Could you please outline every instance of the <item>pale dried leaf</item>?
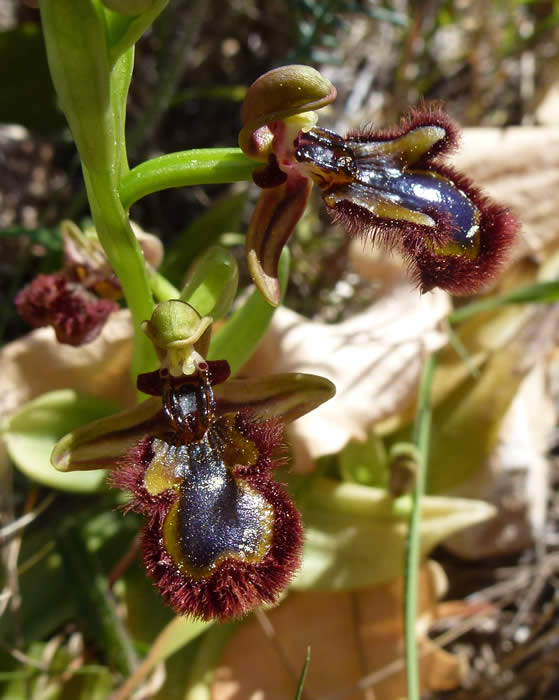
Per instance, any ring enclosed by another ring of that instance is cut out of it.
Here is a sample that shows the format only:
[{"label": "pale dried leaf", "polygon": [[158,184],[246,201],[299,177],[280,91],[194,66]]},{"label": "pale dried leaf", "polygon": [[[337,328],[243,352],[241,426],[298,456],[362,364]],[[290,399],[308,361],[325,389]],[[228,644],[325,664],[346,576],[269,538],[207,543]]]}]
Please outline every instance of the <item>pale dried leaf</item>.
[{"label": "pale dried leaf", "polygon": [[488,520],[468,528],[452,536],[445,544],[454,554],[469,559],[476,559],[521,551],[541,536],[545,524],[548,493],[548,462],[545,456],[551,432],[557,421],[557,411],[549,396],[543,363],[540,363],[524,380],[502,424],[496,449],[487,461],[469,480],[453,491],[454,495],[485,500],[497,506],[496,515]]},{"label": "pale dried leaf", "polygon": [[0,416],[11,414],[28,401],[46,392],[58,389],[69,388],[84,393],[111,399],[123,406],[130,406],[135,404],[135,391],[130,378],[129,371],[132,346],[132,329],[129,311],[123,310],[111,314],[100,336],[91,343],[78,347],[73,347],[57,343],[52,327],[38,329],[3,347],[0,351]]},{"label": "pale dried leaf", "polygon": [[559,84],[556,83],[548,89],[547,93],[536,110],[535,116],[538,123],[547,126],[555,126],[559,125]]},{"label": "pale dried leaf", "polygon": [[503,129],[487,128],[472,128],[464,130],[460,148],[451,160],[455,167],[469,176],[498,202],[514,210],[520,218],[522,225],[521,240],[514,257],[530,252],[536,252],[542,261],[545,255],[556,243],[559,236],[559,201],[557,194],[559,183],[559,127],[531,127],[523,126]]},{"label": "pale dried leaf", "polygon": [[440,290],[421,296],[411,283],[402,283],[363,312],[335,325],[311,321],[285,308],[276,310],[270,329],[252,359],[244,369],[245,373],[261,375],[276,372],[300,371],[322,375],[334,382],[338,393],[333,399],[295,423],[291,433],[298,446],[298,468],[309,468],[311,460],[323,455],[337,452],[351,439],[365,440],[368,428],[402,411],[414,398],[425,354],[441,347],[446,341],[446,335],[438,326],[449,310],[448,296]]},{"label": "pale dried leaf", "polygon": [[[279,607],[268,612],[268,616],[275,633],[275,640],[265,636],[254,617],[243,625],[228,645],[215,675],[211,696],[212,700],[282,700],[294,697],[298,673],[305,657],[307,646],[311,646],[311,659],[305,684],[308,697],[328,697],[352,687],[363,677],[401,658],[403,651],[403,579],[396,579],[388,583],[352,593],[294,593]],[[460,682],[460,665],[457,659],[435,647],[424,635],[436,614],[437,599],[444,591],[444,576],[439,568],[426,565],[421,570],[419,590],[418,644],[421,656],[420,665],[423,690],[454,689]],[[405,672],[403,666],[374,686],[374,700],[392,700],[406,695]],[[354,691],[350,698],[372,700],[372,692]]]}]

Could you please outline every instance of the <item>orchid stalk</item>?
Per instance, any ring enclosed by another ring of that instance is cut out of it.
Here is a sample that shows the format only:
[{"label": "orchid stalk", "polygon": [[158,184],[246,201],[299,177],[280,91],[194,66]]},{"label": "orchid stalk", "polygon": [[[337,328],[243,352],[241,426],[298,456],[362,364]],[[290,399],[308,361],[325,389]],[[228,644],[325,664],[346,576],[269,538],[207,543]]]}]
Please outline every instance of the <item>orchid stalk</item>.
[{"label": "orchid stalk", "polygon": [[[239,148],[197,149],[166,154],[129,168],[126,145],[126,102],[132,74],[135,42],[167,4],[166,0],[40,0],[41,18],[53,81],[79,153],[95,234],[90,238],[72,223],[66,223],[64,268],[57,273],[37,280],[18,295],[18,309],[33,326],[52,325],[59,341],[76,346],[93,341],[122,296],[130,312],[135,335],[131,372],[143,401],[128,409],[79,427],[57,441],[51,463],[60,472],[108,469],[110,485],[130,493],[127,508],[146,518],[142,539],[144,566],[162,597],[176,612],[205,620],[228,620],[277,601],[299,568],[303,541],[302,521],[289,493],[274,477],[282,463],[283,427],[333,396],[334,386],[322,377],[297,373],[255,378],[232,378],[254,350],[284,293],[289,269],[286,247],[316,185],[330,218],[352,235],[402,251],[422,293],[438,286],[454,294],[471,294],[485,288],[496,276],[515,242],[516,218],[447,164],[447,156],[458,144],[458,127],[439,107],[426,107],[410,112],[396,127],[339,134],[318,125],[318,111],[334,102],[337,90],[322,74],[305,65],[284,66],[264,74],[249,87],[242,108]],[[233,313],[239,275],[232,255],[218,247],[208,249],[194,267],[185,286],[179,290],[157,271],[159,261],[130,223],[129,208],[143,197],[166,188],[252,180],[262,190],[246,232],[246,258],[256,289]],[[215,322],[225,319],[224,326],[212,337]]]}]

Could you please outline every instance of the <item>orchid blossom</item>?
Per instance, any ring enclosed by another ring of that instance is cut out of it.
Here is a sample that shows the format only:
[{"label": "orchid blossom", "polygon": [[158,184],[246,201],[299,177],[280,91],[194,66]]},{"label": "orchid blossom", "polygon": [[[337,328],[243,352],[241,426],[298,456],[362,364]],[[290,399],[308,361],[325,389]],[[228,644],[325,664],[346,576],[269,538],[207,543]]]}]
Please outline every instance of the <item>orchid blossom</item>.
[{"label": "orchid blossom", "polygon": [[323,201],[334,222],[342,225],[348,232],[398,248],[408,261],[422,292],[438,286],[454,294],[471,294],[481,290],[496,276],[514,241],[517,222],[510,212],[491,201],[463,175],[454,171],[444,160],[458,144],[458,126],[438,107],[423,107],[411,112],[395,128],[378,131],[371,129],[353,132],[344,137],[316,125],[315,110],[335,100],[336,91],[324,77],[308,66],[287,66],[265,73],[249,88],[242,110],[243,124],[239,142],[243,152],[267,164],[254,172],[253,180],[263,189],[250,223],[246,243],[249,265],[254,281],[271,304],[278,304],[277,262],[279,255],[303,212],[313,183],[320,189]]},{"label": "orchid blossom", "polygon": [[273,471],[285,462],[281,452],[284,425],[329,399],[335,391],[329,380],[305,374],[287,374],[255,379],[230,379],[227,361],[205,361],[211,329],[211,317],[202,317],[187,303],[174,299],[157,306],[151,319],[143,325],[160,358],[161,369],[138,376],[138,389],[152,396],[138,406],[81,428],[63,438],[54,449],[52,460],[55,467],[63,471],[110,468],[110,484],[132,493],[126,510],[133,510],[147,517],[143,537],[144,564],[159,591],[176,612],[206,619],[227,619],[241,616],[257,606],[275,602],[298,568],[303,535],[300,516],[286,489],[273,478]]}]

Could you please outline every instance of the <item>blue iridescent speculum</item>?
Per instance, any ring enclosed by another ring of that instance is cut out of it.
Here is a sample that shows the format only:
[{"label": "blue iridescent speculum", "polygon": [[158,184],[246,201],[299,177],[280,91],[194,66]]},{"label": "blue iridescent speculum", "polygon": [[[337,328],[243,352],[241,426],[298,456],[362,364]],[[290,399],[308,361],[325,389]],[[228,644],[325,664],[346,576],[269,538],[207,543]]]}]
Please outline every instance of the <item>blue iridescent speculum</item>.
[{"label": "blue iridescent speculum", "polygon": [[185,432],[174,430],[159,435],[151,444],[153,455],[144,475],[144,487],[153,497],[171,488],[175,494],[174,501],[165,518],[163,526],[163,539],[165,548],[181,571],[196,579],[207,577],[227,558],[254,563],[263,559],[270,547],[273,525],[273,508],[259,492],[248,483],[235,478],[235,457],[242,453],[245,465],[248,457],[253,464],[259,460],[258,447],[237,429],[231,416],[217,418],[215,414],[215,401],[210,383],[202,372],[198,381],[166,388],[166,409],[174,425],[188,425]]},{"label": "blue iridescent speculum", "polygon": [[[439,126],[419,126],[404,135],[387,141],[367,141],[350,138],[345,139],[325,129],[313,129],[309,133],[299,135],[295,156],[299,162],[309,164],[309,175],[322,190],[325,203],[333,209],[341,201],[349,201],[366,210],[379,219],[431,228],[435,231],[435,237],[431,244],[438,254],[476,256],[479,250],[479,229],[480,211],[467,195],[451,179],[436,172],[422,169],[420,164],[428,160],[430,150],[446,137],[446,130]],[[451,234],[443,241],[437,231],[442,225]]]},{"label": "blue iridescent speculum", "polygon": [[444,164],[444,156],[457,145],[457,127],[443,112],[428,109],[412,113],[398,128],[385,132],[363,131],[343,137],[327,129],[317,128],[299,134],[295,142],[295,158],[301,170],[321,189],[323,199],[335,219],[351,232],[382,240],[401,249],[415,267],[423,291],[437,285],[456,293],[473,293],[493,276],[514,238],[515,220],[506,210],[491,203],[463,176]]},{"label": "blue iridescent speculum", "polygon": [[287,493],[271,479],[272,453],[281,438],[281,431],[269,420],[258,420],[248,411],[229,410],[214,396],[214,386],[226,381],[229,366],[223,361],[203,362],[192,375],[175,376],[163,370],[139,376],[138,385],[144,392],[162,396],[162,411],[149,439],[142,444],[135,459],[143,465],[134,478],[126,468],[114,472],[113,483],[132,491],[139,511],[157,519],[144,534],[144,557],[148,572],[177,612],[185,612],[205,618],[234,617],[263,602],[272,602],[288,581],[297,565],[302,536],[300,518]]}]

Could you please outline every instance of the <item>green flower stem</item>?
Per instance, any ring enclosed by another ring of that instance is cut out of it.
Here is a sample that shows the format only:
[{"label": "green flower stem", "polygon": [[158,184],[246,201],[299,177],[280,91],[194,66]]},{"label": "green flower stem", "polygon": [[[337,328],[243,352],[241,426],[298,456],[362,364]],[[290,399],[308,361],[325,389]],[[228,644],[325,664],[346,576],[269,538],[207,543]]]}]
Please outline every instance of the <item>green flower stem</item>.
[{"label": "green flower stem", "polygon": [[419,568],[420,564],[420,539],[421,501],[425,492],[431,422],[430,392],[436,359],[433,354],[427,358],[422,374],[418,399],[418,406],[413,439],[418,451],[418,460],[415,489],[412,495],[412,509],[409,522],[409,529],[405,567],[406,572],[404,609],[405,627],[405,653],[407,676],[408,700],[420,700],[419,660],[418,659],[416,630]]},{"label": "green flower stem", "polygon": [[67,119],[82,162],[86,162],[90,169],[105,170],[107,177],[113,177],[115,161],[114,155],[116,142],[111,104],[110,67],[103,10],[89,0],[41,0],[40,5],[42,27],[51,77],[62,108]]},{"label": "green flower stem", "polygon": [[140,323],[151,316],[153,303],[142,253],[119,198],[118,185],[121,176],[128,171],[124,142],[124,130],[126,98],[132,72],[133,48],[129,48],[112,67],[110,62],[104,8],[91,0],[40,0],[41,17],[51,76],[80,155],[90,207],[99,239],[120,282],[133,318],[135,339],[131,370],[135,374],[154,368],[156,364],[155,354],[150,342],[141,331]]},{"label": "green flower stem", "polygon": [[155,352],[150,341],[141,330],[141,323],[151,317],[154,305],[142,252],[129,222],[127,214],[121,204],[117,193],[104,173],[91,173],[83,164],[83,170],[88,198],[96,230],[100,241],[119,280],[132,315],[135,339],[131,367],[132,376],[157,368]]},{"label": "green flower stem", "polygon": [[136,201],[149,194],[169,188],[197,185],[230,183],[240,181],[250,180],[253,170],[261,164],[247,157],[237,148],[217,148],[215,149],[198,149],[168,154],[144,162],[134,168],[122,178],[119,188],[120,198],[124,209],[129,209]]}]

